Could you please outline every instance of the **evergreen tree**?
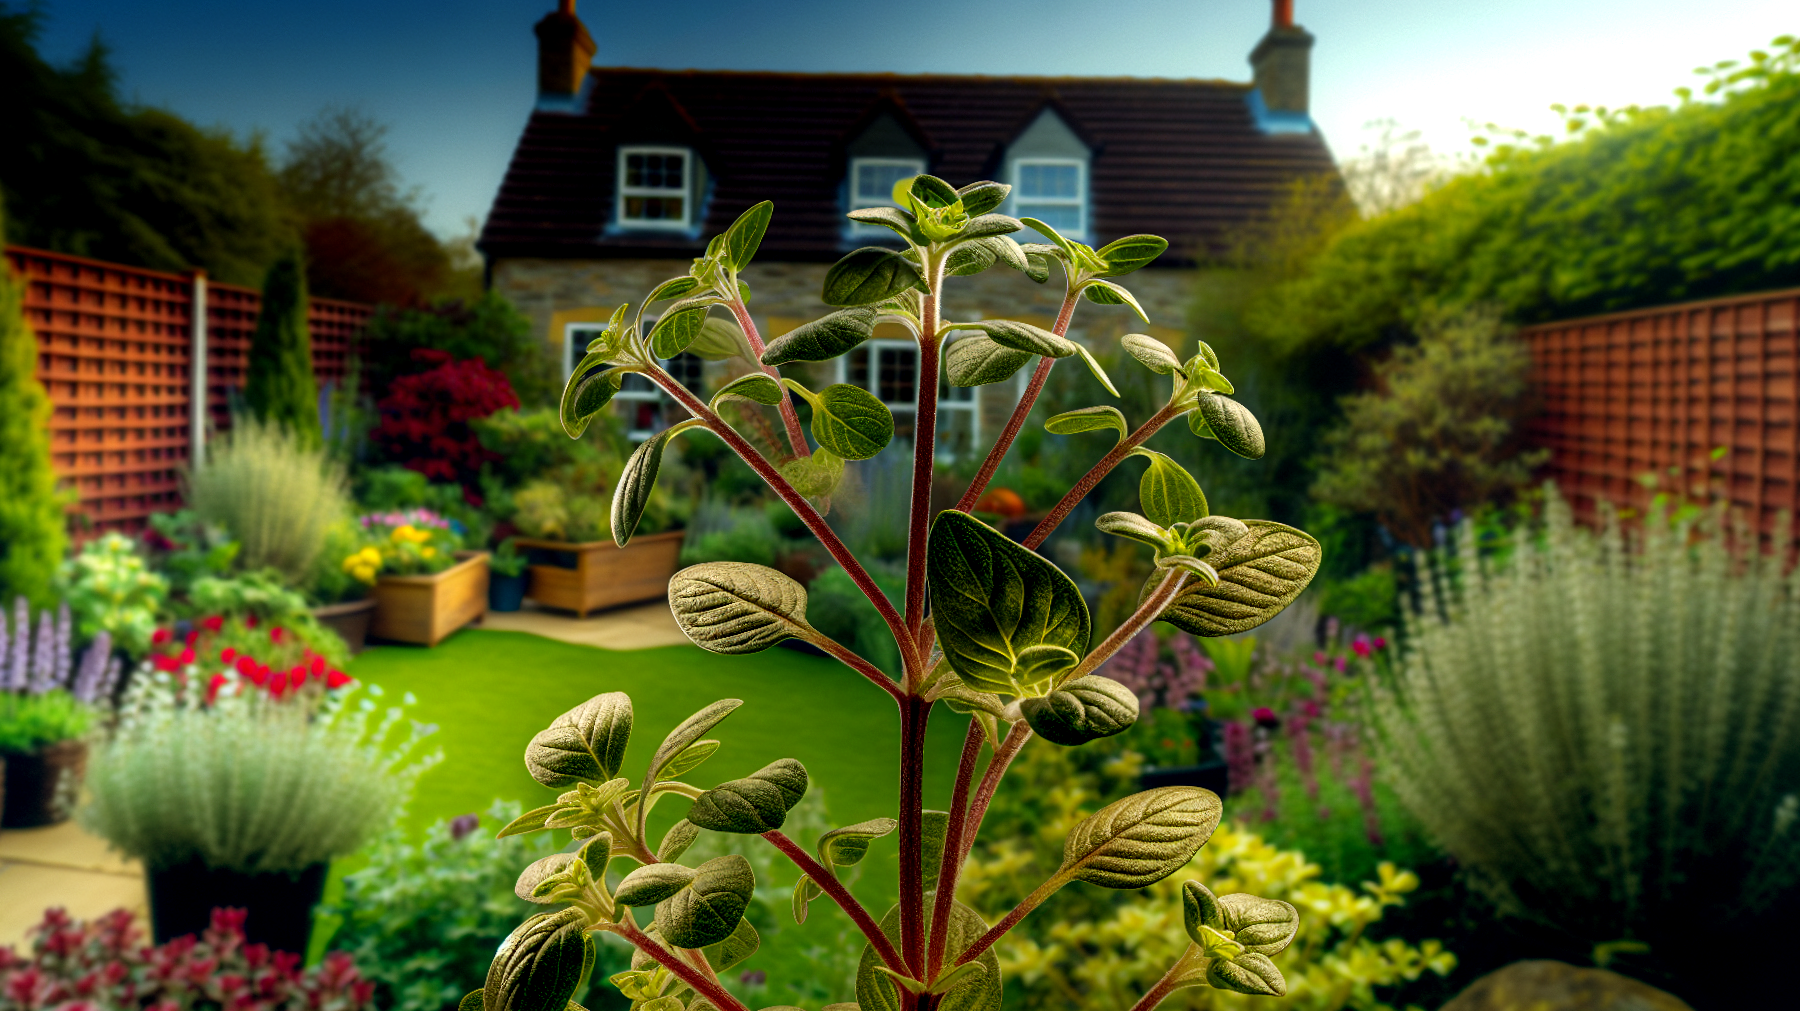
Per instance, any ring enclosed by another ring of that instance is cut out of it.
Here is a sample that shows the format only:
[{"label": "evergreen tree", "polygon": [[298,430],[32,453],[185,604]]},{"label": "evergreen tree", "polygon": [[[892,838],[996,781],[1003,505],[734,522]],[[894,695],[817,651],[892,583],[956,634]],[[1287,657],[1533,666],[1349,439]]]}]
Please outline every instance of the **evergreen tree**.
[{"label": "evergreen tree", "polygon": [[23,314],[24,283],[13,276],[10,265],[0,258],[0,601],[23,595],[42,608],[53,602],[52,578],[67,546],[66,520],[52,467],[48,426],[52,409],[49,397],[35,376],[38,354],[36,339]]},{"label": "evergreen tree", "polygon": [[250,411],[263,421],[289,429],[309,445],[317,446],[323,441],[317,405],[318,393],[313,371],[310,335],[307,323],[307,294],[301,256],[295,249],[278,258],[266,274],[259,317],[248,354],[245,399]]}]

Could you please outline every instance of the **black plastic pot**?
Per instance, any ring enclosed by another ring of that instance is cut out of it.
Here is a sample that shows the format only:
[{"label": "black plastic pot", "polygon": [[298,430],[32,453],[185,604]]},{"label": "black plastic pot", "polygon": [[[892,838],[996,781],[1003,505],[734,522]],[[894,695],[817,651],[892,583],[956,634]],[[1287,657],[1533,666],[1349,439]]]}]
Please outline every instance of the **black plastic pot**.
[{"label": "black plastic pot", "polygon": [[1140,789],[1148,789],[1170,786],[1193,786],[1208,789],[1222,797],[1227,794],[1229,786],[1229,767],[1224,761],[1211,760],[1196,765],[1145,769],[1140,776]]},{"label": "black plastic pot", "polygon": [[521,609],[529,578],[526,573],[510,576],[497,573],[490,570],[489,579],[489,610],[495,612],[515,612]]},{"label": "black plastic pot", "polygon": [[153,939],[158,944],[188,934],[200,935],[210,926],[212,910],[221,907],[241,908],[247,911],[244,929],[248,942],[266,944],[273,950],[306,954],[312,926],[313,908],[322,900],[329,864],[321,862],[294,873],[270,873],[250,874],[208,867],[203,861],[197,860],[148,872],[148,887]]},{"label": "black plastic pot", "polygon": [[67,820],[79,795],[84,776],[88,750],[86,741],[69,740],[47,745],[30,752],[10,752],[0,757],[0,768],[4,769],[4,789],[0,791],[0,828],[26,828],[51,825]]}]

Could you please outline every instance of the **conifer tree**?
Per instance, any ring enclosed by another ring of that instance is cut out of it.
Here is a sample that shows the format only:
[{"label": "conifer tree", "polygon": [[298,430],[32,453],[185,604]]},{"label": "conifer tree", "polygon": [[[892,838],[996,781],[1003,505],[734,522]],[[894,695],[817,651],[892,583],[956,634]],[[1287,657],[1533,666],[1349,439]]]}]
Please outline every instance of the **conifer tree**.
[{"label": "conifer tree", "polygon": [[[66,519],[52,466],[48,428],[52,409],[48,394],[35,376],[38,354],[36,338],[25,318],[23,308],[25,286],[4,260],[0,260],[0,601],[23,595],[40,607],[52,604],[52,578],[67,546]],[[5,220],[0,214],[0,232]]]},{"label": "conifer tree", "polygon": [[250,411],[263,421],[288,429],[309,445],[316,446],[322,442],[307,316],[307,295],[300,253],[291,250],[275,261],[265,277],[260,315],[248,355],[245,400]]}]

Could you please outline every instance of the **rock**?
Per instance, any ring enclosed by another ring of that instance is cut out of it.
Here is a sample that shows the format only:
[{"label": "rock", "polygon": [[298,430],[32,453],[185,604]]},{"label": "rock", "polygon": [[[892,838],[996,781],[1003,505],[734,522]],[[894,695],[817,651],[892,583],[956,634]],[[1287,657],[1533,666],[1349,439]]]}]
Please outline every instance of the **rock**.
[{"label": "rock", "polygon": [[1440,1011],[1692,1011],[1689,1005],[1672,994],[1608,970],[1578,967],[1550,959],[1515,962],[1479,979],[1442,1007]]}]

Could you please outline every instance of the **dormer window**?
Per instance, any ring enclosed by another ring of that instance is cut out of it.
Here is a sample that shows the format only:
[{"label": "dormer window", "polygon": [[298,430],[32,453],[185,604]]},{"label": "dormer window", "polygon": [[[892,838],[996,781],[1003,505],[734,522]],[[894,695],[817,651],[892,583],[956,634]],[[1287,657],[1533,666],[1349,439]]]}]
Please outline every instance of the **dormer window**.
[{"label": "dormer window", "polygon": [[[858,157],[851,160],[850,199],[852,210],[872,207],[893,206],[892,191],[898,182],[924,173],[926,169],[923,159],[876,157]],[[855,222],[852,226],[852,234],[859,236],[893,236],[893,232],[883,225]]]},{"label": "dormer window", "polygon": [[1014,197],[1017,216],[1037,218],[1067,237],[1081,239],[1087,236],[1087,167],[1084,161],[1073,159],[1047,158],[1019,158],[1014,163]]},{"label": "dormer window", "polygon": [[684,230],[690,227],[692,212],[692,157],[689,149],[668,147],[621,147],[618,152],[618,172],[617,221],[628,228]]}]

